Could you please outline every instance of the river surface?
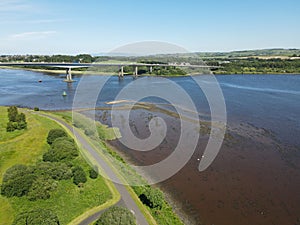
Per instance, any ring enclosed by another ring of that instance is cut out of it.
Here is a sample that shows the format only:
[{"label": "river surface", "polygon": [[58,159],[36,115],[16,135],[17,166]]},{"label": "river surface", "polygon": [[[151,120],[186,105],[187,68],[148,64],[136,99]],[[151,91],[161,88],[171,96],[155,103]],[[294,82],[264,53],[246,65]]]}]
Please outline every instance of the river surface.
[{"label": "river surface", "polygon": [[[158,185],[175,201],[178,212],[184,211],[190,220],[185,223],[225,225],[268,224],[300,224],[300,102],[300,75],[218,75],[216,78],[223,92],[226,105],[228,124],[225,139],[220,152],[211,166],[201,174],[198,170],[198,160],[201,156],[207,143],[208,135],[204,132],[201,136],[194,155],[184,168],[174,176]],[[76,88],[80,84],[81,76],[75,76],[75,82],[70,84],[63,82],[64,75],[53,75],[20,70],[12,70],[0,69],[0,105],[15,105],[32,108],[37,107],[47,110],[58,110],[71,109]],[[206,98],[192,78],[188,77],[177,77],[166,79],[150,77],[144,79],[140,78],[139,87],[134,86],[133,77],[126,77],[121,81],[116,77],[110,77],[103,88],[97,101],[97,118],[102,122],[110,125],[110,106],[105,103],[115,101],[115,96],[123,89],[128,86],[137,95],[142,94],[143,90],[161,87],[162,93],[169,93],[168,81],[172,81],[181,86],[193,101],[201,118],[205,120],[210,120],[210,112]],[[136,152],[123,145],[119,140],[111,141],[111,145],[115,146],[119,151],[127,155],[138,165],[148,165],[159,161],[167,157],[172,151],[176,145],[180,136],[180,124],[177,117],[164,111],[154,110],[150,107],[133,109],[131,115],[131,127],[136,136],[143,138],[149,136],[149,119],[157,116],[163,118],[168,126],[168,130],[165,140],[154,151],[144,152]],[[164,109],[175,110],[165,101],[156,97],[147,97],[141,101]],[[93,83],[102,82],[105,77],[97,76],[89,76],[85,78]],[[195,76],[194,79],[205,82],[205,76]],[[61,96],[65,90],[68,96]]]}]

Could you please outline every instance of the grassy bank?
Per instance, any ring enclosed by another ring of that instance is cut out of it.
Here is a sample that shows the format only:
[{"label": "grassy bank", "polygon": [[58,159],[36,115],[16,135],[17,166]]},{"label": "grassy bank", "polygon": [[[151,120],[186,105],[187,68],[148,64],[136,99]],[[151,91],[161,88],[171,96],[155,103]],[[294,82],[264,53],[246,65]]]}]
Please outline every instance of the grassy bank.
[{"label": "grassy bank", "polygon": [[[100,205],[109,206],[107,203],[109,200],[112,205],[111,199],[113,198],[110,187],[107,185],[107,181],[100,177],[93,180],[88,177],[88,181],[85,183],[83,188],[79,188],[73,184],[72,180],[65,180],[59,181],[56,190],[52,192],[50,198],[46,200],[42,200],[30,201],[26,196],[20,197],[13,197],[7,198],[0,195],[0,224],[11,224],[17,214],[26,211],[38,208],[45,208],[53,210],[57,215],[61,224],[67,224],[89,210]],[[0,106],[0,182],[2,182],[3,175],[7,169],[17,164],[34,165],[38,162],[42,161],[42,156],[49,148],[46,139],[49,130],[55,128],[61,128],[56,122],[37,115],[25,109],[19,109],[26,114],[28,125],[27,130],[17,131],[10,133],[6,133],[7,115],[7,108]],[[87,172],[90,167],[83,158],[80,156],[74,160],[74,164],[79,165]]]},{"label": "grassy bank", "polygon": [[[78,117],[80,120],[80,125],[76,124],[76,120],[72,122],[71,112],[56,112],[55,114],[59,116],[69,123],[75,122],[75,126],[78,126],[82,131],[82,133],[89,134],[91,135],[86,135],[88,142],[95,147],[103,158],[112,165],[112,169],[116,171],[119,175],[121,180],[129,182],[133,182],[137,183],[144,184],[143,186],[133,187],[128,186],[128,189],[134,199],[149,222],[152,217],[156,220],[152,223],[167,225],[165,224],[174,225],[179,225],[183,224],[179,218],[174,212],[170,204],[166,200],[163,193],[157,188],[153,186],[148,185],[146,180],[128,165],[123,158],[106,143],[107,139],[102,137],[111,137],[113,128],[109,128],[102,125],[98,123],[98,131],[100,139],[96,137],[89,130],[91,126],[92,121],[82,115]],[[141,196],[145,195],[152,199],[158,199],[157,202],[153,202],[153,205],[149,205],[142,201]],[[119,136],[118,131],[116,136]],[[99,125],[101,128],[99,131]]]}]

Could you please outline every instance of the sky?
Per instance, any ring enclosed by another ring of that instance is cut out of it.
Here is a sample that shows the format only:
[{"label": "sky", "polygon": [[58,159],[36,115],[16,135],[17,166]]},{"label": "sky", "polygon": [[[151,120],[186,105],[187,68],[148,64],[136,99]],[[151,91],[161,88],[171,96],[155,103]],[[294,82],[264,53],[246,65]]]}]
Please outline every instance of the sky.
[{"label": "sky", "polygon": [[208,52],[274,48],[300,48],[300,31],[299,27],[300,17],[300,0],[294,0],[189,0],[105,0],[89,0],[85,1],[79,0],[0,0],[0,55],[7,54],[72,54],[87,53],[92,54],[109,52],[121,46],[137,42],[150,41],[164,42],[179,46],[191,52]]}]

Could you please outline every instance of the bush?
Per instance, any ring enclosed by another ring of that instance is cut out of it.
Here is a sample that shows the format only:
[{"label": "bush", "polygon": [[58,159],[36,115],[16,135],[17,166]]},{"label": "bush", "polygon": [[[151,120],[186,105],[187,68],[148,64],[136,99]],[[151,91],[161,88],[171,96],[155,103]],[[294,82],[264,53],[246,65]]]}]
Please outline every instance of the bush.
[{"label": "bush", "polygon": [[78,152],[76,145],[72,139],[66,137],[62,137],[60,138],[56,138],[52,144],[51,147],[48,152],[46,152],[43,156],[43,161],[55,162],[64,161],[70,161],[75,158],[79,155]]},{"label": "bush", "polygon": [[26,117],[24,113],[19,113],[21,114],[17,114],[16,119],[16,121],[14,121],[19,123],[22,122],[26,122]]},{"label": "bush", "polygon": [[23,121],[17,123],[17,128],[16,129],[20,130],[28,128],[27,127],[27,123]]},{"label": "bush", "polygon": [[8,117],[10,122],[17,122],[17,120],[18,110],[16,106],[12,106],[7,109],[8,113]]},{"label": "bush", "polygon": [[98,175],[98,171],[97,173],[98,169],[97,168],[95,169],[91,168],[89,171],[89,177],[92,179],[97,179]]},{"label": "bush", "polygon": [[37,107],[34,107],[34,111],[39,111],[41,110]]},{"label": "bush", "polygon": [[162,193],[159,189],[152,188],[150,187],[146,187],[145,191],[140,195],[139,196],[139,197],[143,204],[144,204],[153,209],[154,208],[156,208],[161,209],[163,205],[164,201],[164,197]]},{"label": "bush", "polygon": [[128,209],[121,207],[114,207],[116,206],[112,207],[103,213],[100,217],[96,222],[95,225],[136,225],[136,220],[134,216]]},{"label": "bush", "polygon": [[49,131],[47,138],[47,143],[51,145],[55,140],[56,139],[62,137],[67,137],[67,133],[64,130],[60,129],[53,129]]},{"label": "bush", "polygon": [[1,194],[7,197],[10,197],[15,196],[20,197],[26,195],[29,191],[35,179],[32,169],[24,165],[15,165],[7,170],[4,175],[3,178],[1,189]]},{"label": "bush", "polygon": [[17,129],[20,130],[25,129],[27,128],[26,117],[24,113],[22,113],[18,114],[18,110],[16,106],[13,106],[9,107],[7,111],[8,111],[8,117],[9,121],[7,124],[6,131],[8,132],[12,132]]},{"label": "bush", "polygon": [[43,209],[35,209],[35,210],[27,212],[24,212],[16,216],[16,217],[12,225],[23,225],[27,224],[34,225],[58,225],[60,224],[57,215],[54,214],[51,210]]},{"label": "bush", "polygon": [[8,132],[12,132],[17,129],[18,124],[15,122],[8,122],[7,124],[6,131]]},{"label": "bush", "polygon": [[53,179],[49,179],[42,177],[40,178],[35,180],[32,185],[28,192],[27,196],[30,201],[34,201],[39,199],[43,199],[45,200],[50,198],[50,191],[56,190],[57,184]]},{"label": "bush", "polygon": [[35,174],[39,176],[42,176],[56,180],[66,180],[71,179],[72,175],[73,175],[71,170],[69,166],[67,164],[59,162],[52,162],[54,163],[46,162],[42,162],[38,164],[37,164],[35,168]]},{"label": "bush", "polygon": [[76,166],[73,170],[73,182],[74,184],[79,185],[81,183],[86,183],[87,181],[86,175],[82,167],[78,166]]}]

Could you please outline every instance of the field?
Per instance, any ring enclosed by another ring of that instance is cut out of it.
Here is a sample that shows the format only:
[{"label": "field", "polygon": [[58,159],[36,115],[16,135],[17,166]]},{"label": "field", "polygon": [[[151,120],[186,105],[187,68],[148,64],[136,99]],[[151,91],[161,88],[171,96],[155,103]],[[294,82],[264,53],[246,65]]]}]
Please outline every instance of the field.
[{"label": "field", "polygon": [[[59,181],[57,189],[51,193],[51,197],[46,200],[29,201],[26,197],[17,197],[7,198],[0,195],[0,224],[11,224],[18,213],[37,208],[45,208],[53,210],[57,214],[61,224],[67,224],[90,209],[103,204],[112,198],[112,195],[105,180],[100,177],[94,180],[89,178],[83,188],[79,188],[69,180]],[[32,165],[42,160],[42,154],[47,151],[49,147],[46,141],[47,135],[50,129],[61,127],[56,123],[46,118],[36,115],[32,112],[24,109],[19,109],[19,111],[24,112],[27,118],[28,126],[27,130],[8,133],[6,132],[7,114],[7,108],[0,106],[0,182],[2,182],[3,175],[7,169],[16,164]],[[86,172],[90,168],[81,156],[76,159],[76,164],[82,166]]]}]

